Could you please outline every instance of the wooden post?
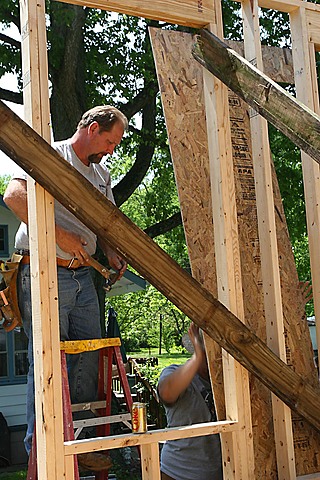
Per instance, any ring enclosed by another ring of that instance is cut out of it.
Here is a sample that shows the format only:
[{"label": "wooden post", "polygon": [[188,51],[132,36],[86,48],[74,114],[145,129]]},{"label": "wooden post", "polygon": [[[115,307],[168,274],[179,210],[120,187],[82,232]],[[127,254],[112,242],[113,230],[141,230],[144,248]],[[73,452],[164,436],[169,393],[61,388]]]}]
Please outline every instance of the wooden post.
[{"label": "wooden post", "polygon": [[[64,452],[63,443],[61,372],[59,349],[59,327],[56,268],[54,214],[52,197],[29,176],[28,183],[29,236],[30,240],[33,333],[33,340],[35,371],[35,395],[38,478],[42,480],[63,479],[65,474],[64,462],[56,459],[63,459]],[[26,121],[41,135],[50,142],[49,115],[49,102],[46,33],[44,0],[21,0],[20,4],[21,12],[22,52],[23,91]]]},{"label": "wooden post", "polygon": [[[269,144],[267,122],[251,108],[251,115],[250,120],[252,139],[252,148],[257,206],[258,225],[261,259],[267,339],[267,344],[285,363],[286,355],[279,264],[276,229],[272,174],[271,169],[271,155]],[[276,449],[278,476],[279,480],[287,480],[296,478],[294,455],[293,435],[290,409],[274,395],[272,395],[272,404]],[[263,67],[259,26],[259,18],[257,1],[245,0],[242,3],[242,11],[244,30],[244,46],[246,58],[263,72]]]},{"label": "wooden post", "polygon": [[[222,82],[203,68],[204,94],[204,101],[206,116],[211,192],[213,218],[214,238],[218,295],[219,300],[243,321],[244,317],[243,295],[235,194],[228,97],[228,90]],[[223,373],[225,397],[226,418],[239,421],[239,431],[221,435],[223,458],[224,475],[230,479],[238,479],[245,478],[249,480],[254,478],[254,459],[250,396],[248,372],[226,352],[222,350]],[[209,29],[219,37],[223,39],[223,28],[221,6],[220,0],[214,0],[214,8],[216,15],[215,22],[209,25]],[[215,349],[207,337],[206,342],[209,359]],[[209,364],[214,368],[212,360]]]},{"label": "wooden post", "polygon": [[[320,234],[320,166],[313,161],[305,152],[301,153],[304,184],[304,192],[305,196],[308,236],[310,257],[312,284],[315,315],[317,320],[316,327],[317,344],[319,349],[320,343],[320,278],[319,274],[320,268],[319,242]],[[305,104],[305,105],[319,114],[319,95],[317,85],[314,46],[308,39],[308,23],[305,9],[302,7],[290,14],[290,21],[292,37],[294,66],[295,82],[297,94],[297,98]],[[320,18],[320,12],[317,17]]]},{"label": "wooden post", "polygon": [[154,442],[145,445],[141,445],[140,449],[141,453],[141,460],[142,480],[160,480],[160,471],[159,452],[159,448],[158,443]]}]

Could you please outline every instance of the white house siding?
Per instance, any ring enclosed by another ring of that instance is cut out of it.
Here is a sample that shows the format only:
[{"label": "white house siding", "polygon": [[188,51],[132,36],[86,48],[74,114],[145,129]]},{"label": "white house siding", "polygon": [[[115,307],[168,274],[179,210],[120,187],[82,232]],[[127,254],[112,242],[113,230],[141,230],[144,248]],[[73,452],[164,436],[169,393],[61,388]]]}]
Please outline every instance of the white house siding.
[{"label": "white house siding", "polygon": [[26,384],[20,384],[18,385],[4,385],[0,386],[0,411],[3,415],[9,427],[17,426],[26,424]]},{"label": "white house siding", "polygon": [[9,250],[9,254],[7,258],[2,258],[2,260],[5,260],[10,257],[14,250],[14,247],[15,235],[20,223],[20,222],[15,216],[9,209],[5,207],[2,198],[2,196],[0,196],[0,224],[3,225],[8,225],[8,236]]}]

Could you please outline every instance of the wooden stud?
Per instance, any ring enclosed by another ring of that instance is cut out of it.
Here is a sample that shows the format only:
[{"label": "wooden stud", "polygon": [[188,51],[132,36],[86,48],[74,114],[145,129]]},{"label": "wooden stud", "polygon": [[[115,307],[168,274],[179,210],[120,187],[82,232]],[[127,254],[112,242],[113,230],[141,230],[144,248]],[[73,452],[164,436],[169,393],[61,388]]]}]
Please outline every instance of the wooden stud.
[{"label": "wooden stud", "polygon": [[[307,31],[307,21],[305,9],[301,9],[294,12],[290,15],[290,20],[292,39],[296,90],[298,99],[311,109],[319,113],[319,96],[316,75],[314,46],[309,43]],[[316,318],[320,318],[320,279],[318,274],[320,267],[319,242],[320,232],[320,168],[319,164],[315,164],[309,156],[302,152],[302,163],[306,209],[311,271],[313,295],[315,314]],[[318,321],[316,325],[317,344],[320,345],[320,324]]]},{"label": "wooden stud", "polygon": [[306,20],[307,26],[306,26],[308,33],[308,41],[314,44],[317,51],[320,51],[320,12],[318,11],[314,11],[307,9],[305,9]]},{"label": "wooden stud", "polygon": [[[35,394],[38,478],[45,480],[65,477],[64,462],[56,462],[56,458],[63,458],[63,436],[60,356],[53,353],[59,350],[59,326],[57,292],[54,215],[52,197],[29,176],[28,181],[28,201],[29,221],[31,284],[32,293],[33,339],[35,370]],[[23,90],[25,113],[25,118],[39,134],[50,141],[48,77],[47,60],[45,13],[44,1],[22,0],[20,4],[21,14],[22,51]]]},{"label": "wooden stud", "polygon": [[142,445],[140,449],[141,453],[141,460],[142,480],[160,480],[160,472],[159,451],[159,447],[157,442],[153,442],[145,445]]},{"label": "wooden stud", "polygon": [[[243,293],[236,207],[235,189],[229,113],[228,91],[224,84],[204,69],[203,73],[205,114],[206,118],[211,194],[215,243],[215,253],[217,277],[218,297],[221,302],[244,322],[244,316]],[[223,457],[224,475],[228,478],[240,479],[245,478],[249,480],[254,478],[254,455],[249,383],[249,374],[226,352],[222,350],[223,376],[225,396],[226,419],[237,419],[239,423],[239,431],[229,434],[221,435]],[[223,26],[221,4],[220,0],[214,2],[216,14],[215,22],[208,26],[209,30],[215,33],[218,37],[223,38]],[[207,340],[207,345],[211,347],[213,353],[213,347]]]},{"label": "wooden stud", "polygon": [[[267,121],[251,109],[250,125],[251,123],[253,161],[255,181],[259,237],[264,297],[265,314],[267,337],[267,344],[282,360],[286,362],[286,354],[284,334],[284,328],[277,241],[271,165],[271,154],[269,146]],[[290,409],[272,394],[273,417],[277,459],[278,476],[279,480],[295,479],[296,475],[294,457],[293,435]],[[263,71],[262,55],[260,39],[258,6],[256,1],[244,0],[242,4],[242,11],[244,31],[244,46],[246,58],[260,70]]]}]

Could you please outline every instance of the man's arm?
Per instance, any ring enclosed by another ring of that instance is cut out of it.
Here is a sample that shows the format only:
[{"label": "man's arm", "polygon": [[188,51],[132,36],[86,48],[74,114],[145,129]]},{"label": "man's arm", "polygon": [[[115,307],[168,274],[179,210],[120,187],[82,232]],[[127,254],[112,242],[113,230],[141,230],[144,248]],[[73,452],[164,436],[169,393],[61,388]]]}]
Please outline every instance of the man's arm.
[{"label": "man's arm", "polygon": [[199,330],[193,322],[189,329],[189,335],[194,347],[194,353],[191,358],[186,363],[175,370],[159,382],[158,387],[158,392],[161,399],[164,403],[169,404],[175,403],[179,396],[185,391],[192,381],[202,364],[206,361],[205,356],[205,352],[199,336]]},{"label": "man's arm", "polygon": [[3,199],[6,204],[21,221],[27,224],[28,222],[28,217],[27,194],[27,184],[26,180],[20,179],[12,179],[9,183],[4,194]]},{"label": "man's arm", "polygon": [[[28,215],[27,192],[27,184],[26,180],[20,179],[12,179],[9,183],[5,192],[3,199],[6,204],[21,221],[28,224]],[[58,225],[56,225],[56,242],[62,250],[79,259],[83,263],[89,258],[84,246],[88,243],[78,235],[64,229]]]}]

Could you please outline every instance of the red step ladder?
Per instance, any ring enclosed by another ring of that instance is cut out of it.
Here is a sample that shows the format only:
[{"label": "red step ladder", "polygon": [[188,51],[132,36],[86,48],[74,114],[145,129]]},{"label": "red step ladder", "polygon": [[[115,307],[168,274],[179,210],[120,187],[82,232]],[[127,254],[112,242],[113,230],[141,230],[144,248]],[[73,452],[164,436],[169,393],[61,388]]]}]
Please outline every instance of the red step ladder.
[{"label": "red step ladder", "polygon": [[[110,424],[121,421],[125,422],[131,418],[132,397],[120,349],[121,343],[120,338],[106,338],[104,339],[83,340],[60,342],[61,358],[62,386],[63,415],[64,429],[64,441],[75,440],[74,427],[79,426],[78,432],[82,429],[82,423],[87,426],[96,424],[95,420],[80,420],[73,422],[72,415],[72,411],[94,410],[99,415],[97,421],[98,425],[97,430],[98,436],[106,436],[110,435]],[[99,349],[98,401],[85,404],[71,405],[66,360],[66,354],[75,354]],[[128,414],[115,416],[111,416],[112,388],[112,366],[114,363],[117,367],[118,373],[123,391]],[[37,480],[36,436],[34,433],[28,466],[27,480]],[[108,470],[95,473],[95,480],[108,480]],[[77,456],[75,454],[74,459],[75,474],[74,475],[75,480],[80,480],[78,466]]]}]

